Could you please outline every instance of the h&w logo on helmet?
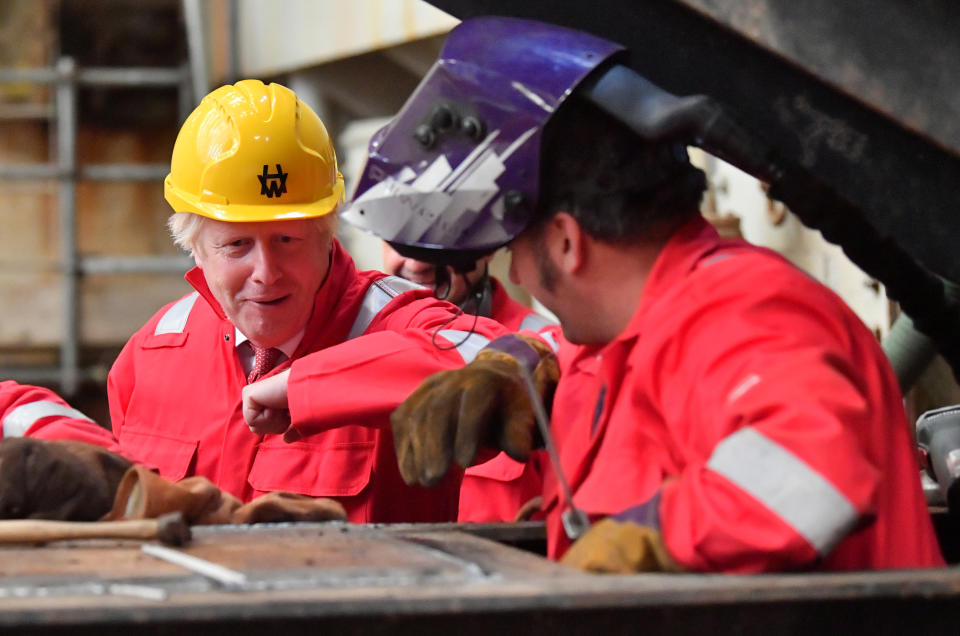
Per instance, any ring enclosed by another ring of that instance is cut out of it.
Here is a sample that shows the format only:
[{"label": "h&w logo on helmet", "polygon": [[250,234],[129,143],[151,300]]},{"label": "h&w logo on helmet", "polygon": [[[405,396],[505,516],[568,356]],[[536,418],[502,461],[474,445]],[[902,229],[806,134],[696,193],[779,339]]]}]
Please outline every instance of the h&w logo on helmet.
[{"label": "h&w logo on helmet", "polygon": [[278,197],[287,192],[286,185],[286,179],[288,174],[283,172],[280,163],[276,164],[276,173],[269,173],[268,165],[264,164],[262,174],[258,176],[261,186],[260,194],[265,195],[269,198]]}]

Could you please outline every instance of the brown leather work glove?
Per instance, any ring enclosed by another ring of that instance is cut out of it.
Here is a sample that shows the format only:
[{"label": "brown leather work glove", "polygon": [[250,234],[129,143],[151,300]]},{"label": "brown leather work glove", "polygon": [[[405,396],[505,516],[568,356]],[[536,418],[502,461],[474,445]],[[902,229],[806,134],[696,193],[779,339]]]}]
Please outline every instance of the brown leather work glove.
[{"label": "brown leather work glove", "polygon": [[463,368],[439,372],[427,378],[390,416],[400,472],[407,485],[435,486],[446,474],[452,460],[464,468],[476,463],[478,449],[484,446],[504,451],[516,461],[526,461],[534,445],[535,429],[534,411],[521,377],[521,364],[532,370],[534,385],[548,411],[559,376],[557,359],[549,347],[538,339],[514,334],[494,340]]},{"label": "brown leather work glove", "polygon": [[268,522],[346,520],[346,512],[341,504],[331,499],[319,498],[279,491],[263,495],[244,505],[238,498],[221,490],[205,477],[193,476],[172,483],[143,465],[130,468],[119,486],[113,508],[104,520],[155,518],[170,512],[180,511],[189,525],[206,525],[240,523],[246,524]]},{"label": "brown leather work glove", "polygon": [[605,518],[595,524],[581,537],[575,542],[561,559],[562,564],[595,573],[606,573],[627,574],[645,572],[678,572],[683,570],[673,560],[666,548],[659,531],[654,528],[629,521],[619,521],[612,518]]},{"label": "brown leather work glove", "polygon": [[276,491],[259,496],[235,511],[231,523],[243,524],[300,521],[345,521],[347,517],[344,507],[335,500],[327,498],[316,498],[305,495],[281,491]]},{"label": "brown leather work glove", "polygon": [[135,465],[129,469],[118,487],[112,510],[104,519],[109,520],[155,518],[167,513],[178,511],[182,513],[186,522],[191,525],[202,525],[231,523],[232,515],[242,504],[240,500],[231,494],[223,492],[207,478],[197,476],[171,482],[145,466]]},{"label": "brown leather work glove", "polygon": [[110,509],[118,485],[124,473],[131,465],[130,461],[119,455],[95,445],[75,441],[45,440],[29,438],[7,438],[0,443],[0,518],[24,518],[81,521],[94,521]]}]

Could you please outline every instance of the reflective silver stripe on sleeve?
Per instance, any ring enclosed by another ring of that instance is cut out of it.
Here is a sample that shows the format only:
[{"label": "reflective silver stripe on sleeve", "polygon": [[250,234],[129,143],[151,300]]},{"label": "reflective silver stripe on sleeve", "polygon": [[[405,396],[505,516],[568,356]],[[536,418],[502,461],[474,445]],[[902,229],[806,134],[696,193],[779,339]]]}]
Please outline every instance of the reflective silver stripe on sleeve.
[{"label": "reflective silver stripe on sleeve", "polygon": [[158,322],[155,329],[154,335],[159,335],[173,333],[182,333],[184,329],[191,310],[199,296],[199,292],[194,292],[176,303],[168,309]]},{"label": "reflective silver stripe on sleeve", "polygon": [[527,315],[520,324],[518,330],[529,330],[537,332],[546,327],[557,324],[547,318],[536,313],[532,313]]},{"label": "reflective silver stripe on sleeve", "polygon": [[490,340],[480,334],[457,330],[442,330],[437,333],[457,346],[456,349],[462,357],[465,363],[469,363],[475,358],[479,351],[488,345]]},{"label": "reflective silver stripe on sleeve", "polygon": [[375,282],[374,285],[378,286],[389,294],[394,297],[404,292],[417,289],[427,289],[424,285],[419,284],[397,276],[387,276]]},{"label": "reflective silver stripe on sleeve", "polygon": [[858,515],[854,506],[846,497],[822,476],[791,452],[751,427],[745,427],[719,442],[706,466],[725,477],[764,504],[803,537],[823,556],[827,555],[855,524]]},{"label": "reflective silver stripe on sleeve", "polygon": [[376,316],[390,301],[401,293],[415,289],[425,289],[425,287],[397,276],[389,276],[372,283],[367,290],[356,318],[347,337],[348,340],[363,334]]},{"label": "reflective silver stripe on sleeve", "polygon": [[9,412],[2,422],[3,438],[24,436],[29,428],[40,419],[51,416],[62,416],[93,421],[81,412],[68,406],[50,401],[37,401],[21,405]]}]

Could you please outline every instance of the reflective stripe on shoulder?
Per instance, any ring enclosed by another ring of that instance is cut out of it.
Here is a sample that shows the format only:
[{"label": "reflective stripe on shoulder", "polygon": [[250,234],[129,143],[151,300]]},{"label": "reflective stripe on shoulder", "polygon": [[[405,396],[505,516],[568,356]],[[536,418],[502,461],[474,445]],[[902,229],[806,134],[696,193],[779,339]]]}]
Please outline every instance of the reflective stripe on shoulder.
[{"label": "reflective stripe on shoulder", "polygon": [[557,324],[547,318],[536,313],[529,313],[520,324],[518,330],[529,330],[537,332],[546,327]]},{"label": "reflective stripe on shoulder", "polygon": [[821,475],[790,451],[751,427],[745,427],[719,442],[706,466],[725,477],[761,502],[808,541],[822,556],[826,556],[847,534],[857,520],[856,508],[846,497]]},{"label": "reflective stripe on shoulder", "polygon": [[397,276],[388,276],[371,284],[365,294],[360,309],[348,335],[346,339],[352,339],[364,333],[379,312],[394,298],[404,292],[416,289],[425,289],[425,287]]},{"label": "reflective stripe on shoulder", "polygon": [[92,422],[93,420],[81,412],[71,407],[51,401],[37,401],[21,405],[9,412],[2,422],[3,437],[22,437],[32,425],[42,418],[53,416],[61,416],[87,420]]},{"label": "reflective stripe on shoulder", "polygon": [[728,259],[729,258],[733,257],[733,254],[725,252],[719,252],[710,255],[697,263],[697,267],[704,267],[709,266]]},{"label": "reflective stripe on shoulder", "polygon": [[386,276],[372,284],[375,285],[394,297],[404,292],[419,289],[428,289],[422,285],[397,276]]},{"label": "reflective stripe on shoulder", "polygon": [[173,333],[182,333],[184,329],[191,310],[199,296],[199,292],[194,292],[176,303],[168,309],[158,322],[155,329],[154,335],[159,335]]},{"label": "reflective stripe on shoulder", "polygon": [[471,362],[481,350],[490,343],[489,339],[477,333],[458,330],[441,330],[437,334],[448,340],[456,346],[456,350],[462,357],[465,364]]},{"label": "reflective stripe on shoulder", "polygon": [[541,333],[538,333],[538,336],[549,344],[552,349],[554,353],[558,353],[559,349],[559,345],[552,332],[545,332]]}]

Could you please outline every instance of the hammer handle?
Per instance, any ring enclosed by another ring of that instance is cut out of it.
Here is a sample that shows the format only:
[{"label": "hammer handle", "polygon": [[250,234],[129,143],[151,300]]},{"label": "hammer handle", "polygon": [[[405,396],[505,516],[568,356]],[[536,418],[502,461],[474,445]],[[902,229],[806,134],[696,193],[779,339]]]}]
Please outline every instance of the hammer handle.
[{"label": "hammer handle", "polygon": [[143,539],[156,539],[158,526],[156,519],[80,522],[25,519],[0,520],[0,544],[17,543],[39,543],[60,540],[91,538]]}]

